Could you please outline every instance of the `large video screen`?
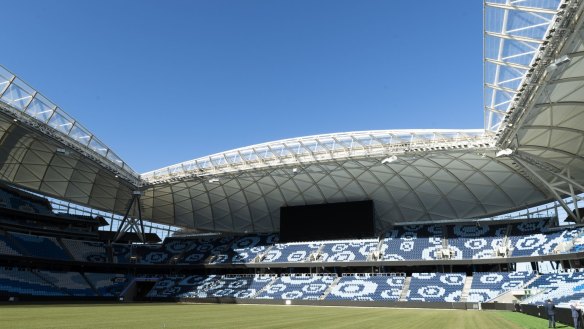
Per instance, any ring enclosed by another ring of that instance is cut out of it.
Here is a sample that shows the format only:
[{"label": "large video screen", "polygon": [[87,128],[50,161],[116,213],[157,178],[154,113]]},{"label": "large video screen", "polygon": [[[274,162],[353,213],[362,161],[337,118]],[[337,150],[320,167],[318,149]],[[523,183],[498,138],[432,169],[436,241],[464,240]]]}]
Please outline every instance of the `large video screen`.
[{"label": "large video screen", "polygon": [[363,238],[374,237],[374,213],[373,200],[364,201],[298,206],[282,207],[280,210],[280,242],[288,242],[342,239]]}]

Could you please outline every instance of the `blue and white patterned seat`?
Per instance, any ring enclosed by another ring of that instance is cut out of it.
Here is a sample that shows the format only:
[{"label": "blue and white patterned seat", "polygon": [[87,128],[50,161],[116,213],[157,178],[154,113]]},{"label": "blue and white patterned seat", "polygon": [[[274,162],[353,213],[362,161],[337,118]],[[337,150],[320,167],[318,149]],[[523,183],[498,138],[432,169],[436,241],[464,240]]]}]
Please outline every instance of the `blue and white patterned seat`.
[{"label": "blue and white patterned seat", "polygon": [[200,238],[193,240],[191,246],[188,248],[179,261],[178,264],[203,264],[211,256],[225,254],[230,248],[233,238],[234,237],[210,237]]},{"label": "blue and white patterned seat", "polygon": [[67,239],[62,239],[62,241],[65,246],[76,261],[99,263],[104,263],[108,262],[108,258],[105,246],[103,242],[93,241],[87,241]]},{"label": "blue and white patterned seat", "polygon": [[10,232],[10,236],[21,245],[25,250],[25,254],[33,257],[64,260],[72,260],[67,253],[59,244],[55,237],[47,237]]},{"label": "blue and white patterned seat", "polygon": [[528,256],[538,256],[551,254],[558,245],[558,244],[577,231],[576,230],[548,229],[549,220],[540,220],[533,222],[525,222],[513,225],[509,239],[513,250],[511,256],[515,257]]},{"label": "blue and white patterned seat", "polygon": [[92,289],[87,282],[79,272],[48,271],[39,271],[38,274],[48,282],[72,296],[83,297],[92,297],[96,296],[95,292]]},{"label": "blue and white patterned seat", "polygon": [[[185,297],[186,294],[192,292],[196,293],[200,289],[204,288],[210,283],[216,280],[217,276],[213,275],[205,276],[207,275],[193,275],[189,276],[166,276],[156,282],[152,289],[148,293],[145,297],[158,298],[171,298],[179,296]],[[191,296],[186,296],[187,297],[193,297]]]},{"label": "blue and white patterned seat", "polygon": [[329,242],[324,243],[320,253],[322,257],[321,261],[326,262],[362,261],[366,261],[370,254],[377,249],[378,241],[371,239],[365,239],[361,240],[353,240]]},{"label": "blue and white patterned seat", "polygon": [[184,298],[216,298],[220,297],[243,298],[251,298],[273,280],[274,275],[257,275],[210,275],[206,276],[200,275],[186,276],[167,276],[157,282],[146,297],[158,297],[167,298],[171,297]]},{"label": "blue and white patterned seat", "polygon": [[254,296],[269,283],[273,280],[273,276],[267,275],[224,275],[219,277],[214,281],[205,287],[198,289],[193,293],[186,293],[180,296],[181,297],[214,298],[222,297],[239,298],[251,298]]},{"label": "blue and white patterned seat", "polygon": [[439,273],[413,273],[411,279],[409,290],[407,294],[407,301],[414,301],[439,302],[459,302],[461,297],[466,275],[462,273],[443,274]]},{"label": "blue and white patterned seat", "polygon": [[45,296],[66,296],[67,294],[44,280],[35,273],[28,271],[30,270],[9,269],[0,267],[0,294],[7,296],[18,295]]},{"label": "blue and white patterned seat", "polygon": [[168,264],[173,258],[178,256],[190,248],[192,241],[184,239],[167,239],[163,244],[141,245],[133,246],[132,254],[136,256],[140,264]]},{"label": "blue and white patterned seat", "polygon": [[356,274],[352,275],[344,275],[332,289],[325,299],[328,300],[347,300],[370,301],[398,301],[404,286],[405,276],[394,276],[379,274],[375,275],[363,274]]},{"label": "blue and white patterned seat", "polygon": [[494,258],[496,248],[502,246],[504,241],[507,229],[507,225],[482,225],[478,226],[475,224],[457,224],[449,228],[448,237],[448,244],[452,254],[451,259],[475,259]]},{"label": "blue and white patterned seat", "polygon": [[442,249],[442,227],[439,225],[409,225],[407,226],[397,226],[388,232],[383,240],[383,244],[381,250],[381,260],[431,260],[436,259],[436,252]]},{"label": "blue and white patterned seat", "polygon": [[290,275],[282,276],[265,290],[260,293],[256,298],[261,299],[286,299],[319,300],[324,293],[337,277],[336,274],[324,275],[298,274],[294,274]]},{"label": "blue and white patterned seat", "polygon": [[132,278],[131,276],[123,274],[109,273],[85,273],[86,277],[97,290],[101,296],[106,297],[118,297],[127,285],[131,282]]},{"label": "blue and white patterned seat", "polygon": [[115,263],[128,263],[130,262],[131,252],[131,246],[126,244],[111,244],[112,254],[114,264]]},{"label": "blue and white patterned seat", "polygon": [[320,248],[321,244],[317,242],[315,243],[296,243],[280,244],[276,244],[265,253],[264,253],[262,261],[264,263],[275,263],[296,262],[300,262],[307,261],[310,255],[315,252]]},{"label": "blue and white patterned seat", "polygon": [[576,299],[578,298],[573,295],[581,293],[584,288],[584,272],[573,272],[569,273],[557,273],[543,274],[528,286],[527,288],[532,289],[539,292],[539,293],[525,299],[522,303],[537,304],[543,304],[547,299],[551,299],[556,302]]},{"label": "blue and white patterned seat", "polygon": [[21,256],[22,254],[19,250],[18,246],[14,244],[14,242],[7,236],[0,232],[0,254],[9,255]]},{"label": "blue and white patterned seat", "polygon": [[535,274],[532,272],[475,272],[473,275],[473,280],[468,295],[467,302],[486,302],[506,291],[523,287],[527,282],[533,278]]},{"label": "blue and white patterned seat", "polygon": [[235,238],[231,244],[230,249],[225,252],[215,256],[210,262],[211,264],[230,263],[237,264],[250,263],[261,253],[266,251],[269,247],[278,241],[280,235],[274,234],[258,234],[254,235],[248,235]]}]

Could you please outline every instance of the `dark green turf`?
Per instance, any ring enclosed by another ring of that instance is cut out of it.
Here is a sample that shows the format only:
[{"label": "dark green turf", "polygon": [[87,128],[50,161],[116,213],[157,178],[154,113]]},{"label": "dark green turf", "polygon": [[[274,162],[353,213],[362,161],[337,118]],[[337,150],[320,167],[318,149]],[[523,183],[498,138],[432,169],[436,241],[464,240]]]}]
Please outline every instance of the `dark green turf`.
[{"label": "dark green turf", "polygon": [[432,310],[376,308],[320,307],[288,306],[241,305],[150,304],[120,304],[116,305],[16,305],[0,306],[0,329],[15,328],[63,328],[114,328],[135,329],[162,328],[166,329],[177,328],[329,328],[385,328],[472,329],[486,329],[503,328],[508,329],[547,328],[547,321],[516,313],[450,310]]}]

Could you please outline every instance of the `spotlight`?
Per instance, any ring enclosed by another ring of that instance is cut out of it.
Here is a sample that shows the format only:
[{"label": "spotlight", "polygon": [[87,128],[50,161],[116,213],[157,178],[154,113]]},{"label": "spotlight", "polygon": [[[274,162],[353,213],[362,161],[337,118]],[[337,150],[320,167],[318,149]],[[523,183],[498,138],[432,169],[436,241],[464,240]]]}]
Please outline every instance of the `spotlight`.
[{"label": "spotlight", "polygon": [[382,160],[381,162],[382,164],[386,164],[394,162],[398,160],[398,158],[394,155],[389,157],[388,157]]},{"label": "spotlight", "polygon": [[508,156],[512,154],[513,152],[513,150],[508,148],[506,149],[504,149],[497,152],[495,156],[498,157]]}]

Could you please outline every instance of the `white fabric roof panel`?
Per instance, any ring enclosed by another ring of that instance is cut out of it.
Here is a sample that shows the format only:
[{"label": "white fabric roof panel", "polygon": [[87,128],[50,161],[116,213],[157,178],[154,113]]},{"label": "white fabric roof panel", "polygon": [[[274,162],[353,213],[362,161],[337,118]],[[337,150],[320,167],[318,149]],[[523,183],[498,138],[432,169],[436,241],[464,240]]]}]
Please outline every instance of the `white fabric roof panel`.
[{"label": "white fabric roof panel", "polygon": [[274,167],[209,177],[193,178],[175,183],[171,181],[157,183],[149,187],[142,200],[146,217],[211,231],[277,231],[279,227],[279,208],[284,206],[367,200],[374,200],[378,228],[383,229],[396,222],[423,220],[440,220],[484,216],[539,203],[550,197],[528,179],[516,171],[511,159],[498,159],[494,157],[494,151],[489,149],[475,149],[471,151],[461,150],[437,151],[398,157],[395,162],[382,164],[383,157],[374,157],[362,159],[348,159],[335,162],[320,163],[316,162],[300,166]]},{"label": "white fabric roof panel", "polygon": [[62,144],[33,129],[25,127],[4,114],[0,114],[0,179],[33,191],[37,191],[43,194],[104,210],[122,214],[131,196],[132,185],[116,177],[114,173],[102,167],[91,159],[71,150],[64,153],[56,151],[63,148]]}]

